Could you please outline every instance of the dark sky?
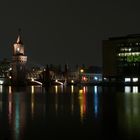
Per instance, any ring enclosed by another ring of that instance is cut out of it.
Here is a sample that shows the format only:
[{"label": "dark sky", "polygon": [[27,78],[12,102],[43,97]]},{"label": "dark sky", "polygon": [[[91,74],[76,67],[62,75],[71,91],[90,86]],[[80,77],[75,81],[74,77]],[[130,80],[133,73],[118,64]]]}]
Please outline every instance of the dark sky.
[{"label": "dark sky", "polygon": [[17,32],[19,27],[23,30],[22,31],[23,40],[28,58],[31,63],[42,64],[66,64],[64,63],[73,64],[84,64],[95,65],[102,66],[102,40],[106,39],[112,36],[122,36],[128,34],[135,34],[140,33],[140,0],[74,0],[10,0],[1,0],[0,5],[0,59],[3,59],[5,57],[11,59],[11,47],[17,36]]}]

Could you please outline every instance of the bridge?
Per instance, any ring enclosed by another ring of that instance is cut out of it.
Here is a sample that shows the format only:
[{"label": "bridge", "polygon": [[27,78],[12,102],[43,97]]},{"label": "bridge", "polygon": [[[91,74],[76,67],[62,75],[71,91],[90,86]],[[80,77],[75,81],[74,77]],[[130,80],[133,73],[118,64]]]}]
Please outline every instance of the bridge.
[{"label": "bridge", "polygon": [[[53,80],[55,81],[51,83],[54,85],[56,84],[57,85],[65,85],[65,83],[62,83],[64,82],[57,80]],[[43,85],[43,83],[33,78],[31,78],[31,82],[39,85]]]}]

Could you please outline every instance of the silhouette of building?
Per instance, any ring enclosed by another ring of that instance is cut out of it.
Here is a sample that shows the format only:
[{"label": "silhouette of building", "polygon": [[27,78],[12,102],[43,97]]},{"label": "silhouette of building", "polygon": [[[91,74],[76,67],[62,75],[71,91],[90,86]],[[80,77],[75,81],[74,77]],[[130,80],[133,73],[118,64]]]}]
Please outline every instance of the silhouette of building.
[{"label": "silhouette of building", "polygon": [[104,40],[103,43],[103,77],[106,79],[115,79],[120,80],[124,82],[139,82],[140,80],[140,35],[136,34],[137,35],[129,35],[122,37],[117,37],[109,38],[108,40]]},{"label": "silhouette of building", "polygon": [[26,68],[27,56],[24,55],[24,47],[23,43],[21,39],[20,30],[16,41],[13,45],[12,50],[13,48],[12,64],[12,84],[17,85],[25,85],[26,83]]}]

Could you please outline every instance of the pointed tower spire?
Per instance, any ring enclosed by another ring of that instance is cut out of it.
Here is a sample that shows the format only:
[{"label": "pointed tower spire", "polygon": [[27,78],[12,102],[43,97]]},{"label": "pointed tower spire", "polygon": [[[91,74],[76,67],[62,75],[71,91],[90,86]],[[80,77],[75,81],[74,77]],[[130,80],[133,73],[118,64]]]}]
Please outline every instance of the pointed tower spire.
[{"label": "pointed tower spire", "polygon": [[23,44],[21,40],[21,29],[19,27],[18,31],[18,35],[16,43],[19,44]]}]

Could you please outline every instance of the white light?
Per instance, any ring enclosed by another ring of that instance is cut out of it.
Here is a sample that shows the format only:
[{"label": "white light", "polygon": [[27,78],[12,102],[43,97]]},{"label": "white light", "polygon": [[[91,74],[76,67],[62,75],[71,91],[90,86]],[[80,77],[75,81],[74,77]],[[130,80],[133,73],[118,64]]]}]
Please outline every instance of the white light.
[{"label": "white light", "polygon": [[71,83],[74,83],[74,80],[71,80]]},{"label": "white light", "polygon": [[0,84],[1,86],[4,82],[5,81],[0,80]]},{"label": "white light", "polygon": [[130,93],[131,91],[131,87],[129,86],[125,86],[125,93]]},{"label": "white light", "polygon": [[55,82],[58,82],[58,80],[55,80]]},{"label": "white light", "polygon": [[20,49],[19,50],[19,46],[17,49],[18,53]]},{"label": "white light", "polygon": [[71,93],[74,93],[74,86],[72,84],[71,89]]},{"label": "white light", "polygon": [[133,78],[133,82],[138,82],[138,78]]},{"label": "white light", "polygon": [[98,80],[98,77],[95,76],[94,79],[97,80]]},{"label": "white light", "polygon": [[34,78],[32,78],[31,81],[34,81]]},{"label": "white light", "polygon": [[104,80],[107,80],[107,78],[104,78]]},{"label": "white light", "polygon": [[125,78],[125,82],[130,82],[131,80],[131,78]]},{"label": "white light", "polygon": [[133,93],[138,93],[138,86],[133,86]]},{"label": "white light", "polygon": [[94,93],[97,94],[97,86],[94,86]]}]

